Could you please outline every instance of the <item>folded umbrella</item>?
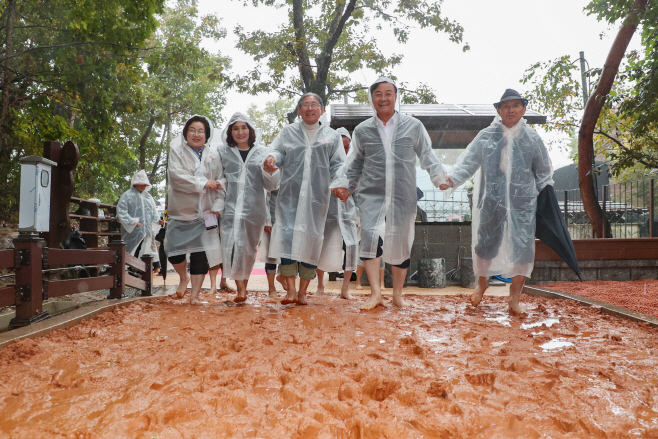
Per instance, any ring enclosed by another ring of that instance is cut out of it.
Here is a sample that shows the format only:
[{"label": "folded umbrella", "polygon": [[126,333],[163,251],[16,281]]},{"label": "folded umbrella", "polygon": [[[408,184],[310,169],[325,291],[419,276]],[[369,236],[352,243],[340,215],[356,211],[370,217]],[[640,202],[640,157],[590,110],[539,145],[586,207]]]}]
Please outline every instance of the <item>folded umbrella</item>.
[{"label": "folded umbrella", "polygon": [[559,206],[553,187],[548,184],[540,193],[537,198],[536,227],[535,236],[551,248],[569,265],[582,281],[577,259],[575,249],[562,213]]},{"label": "folded umbrella", "polygon": [[163,282],[166,282],[167,271],[168,267],[168,263],[167,256],[165,252],[164,240],[166,232],[166,226],[162,227],[156,235],[155,238],[156,241],[160,242],[160,245],[158,251],[161,266],[160,271],[163,278]]}]

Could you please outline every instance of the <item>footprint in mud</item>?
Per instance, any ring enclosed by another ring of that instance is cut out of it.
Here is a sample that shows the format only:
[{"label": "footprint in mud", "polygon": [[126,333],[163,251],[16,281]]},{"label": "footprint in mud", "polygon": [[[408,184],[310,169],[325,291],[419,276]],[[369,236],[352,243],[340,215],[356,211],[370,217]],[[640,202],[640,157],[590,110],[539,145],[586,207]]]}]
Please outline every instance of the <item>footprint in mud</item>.
[{"label": "footprint in mud", "polygon": [[385,379],[381,377],[368,377],[365,381],[362,387],[362,391],[364,395],[369,397],[374,400],[381,402],[383,401],[393,394],[401,387],[401,383],[396,380]]},{"label": "footprint in mud", "polygon": [[476,386],[493,386],[496,378],[496,373],[492,371],[485,372],[481,372],[465,373],[465,377],[470,384]]}]

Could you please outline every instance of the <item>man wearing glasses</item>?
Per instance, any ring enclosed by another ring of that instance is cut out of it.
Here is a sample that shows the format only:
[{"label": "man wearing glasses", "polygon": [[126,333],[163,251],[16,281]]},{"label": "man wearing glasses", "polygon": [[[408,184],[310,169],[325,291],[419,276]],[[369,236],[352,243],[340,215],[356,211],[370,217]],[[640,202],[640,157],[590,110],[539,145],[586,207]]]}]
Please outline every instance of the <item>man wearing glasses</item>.
[{"label": "man wearing glasses", "polygon": [[[298,100],[297,111],[301,119],[298,123],[291,124],[283,128],[272,144],[273,153],[265,159],[263,166],[266,171],[272,174],[280,168],[282,172],[275,213],[275,220],[270,239],[270,256],[281,258],[280,272],[286,281],[287,295],[280,303],[284,304],[295,303],[306,306],[306,291],[311,280],[315,278],[316,270],[322,247],[326,219],[330,198],[329,184],[336,178],[345,158],[341,136],[328,126],[321,125],[319,120],[324,111],[322,99],[314,93],[306,93]],[[300,278],[299,292],[296,288],[296,276],[299,271]]]}]

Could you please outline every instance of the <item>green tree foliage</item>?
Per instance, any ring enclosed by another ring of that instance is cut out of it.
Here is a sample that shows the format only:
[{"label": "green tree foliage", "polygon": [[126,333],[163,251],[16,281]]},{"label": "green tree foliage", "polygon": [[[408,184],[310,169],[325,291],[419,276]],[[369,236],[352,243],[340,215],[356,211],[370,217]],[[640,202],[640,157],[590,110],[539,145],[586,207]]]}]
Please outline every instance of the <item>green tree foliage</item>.
[{"label": "green tree foliage", "polygon": [[295,110],[297,102],[293,99],[285,99],[285,98],[267,102],[261,111],[257,105],[253,104],[247,109],[247,114],[261,134],[262,144],[268,147],[276,137],[281,129],[288,123],[287,118],[287,114]]},{"label": "green tree foliage", "polygon": [[196,0],[179,0],[171,7],[167,7],[159,20],[159,27],[147,44],[155,48],[148,52],[144,60],[147,73],[137,88],[140,99],[139,105],[121,118],[121,133],[132,148],[129,169],[125,175],[128,180],[136,170],[145,169],[150,176],[151,183],[155,185],[164,179],[166,158],[172,131],[176,127],[180,128],[191,115],[200,114],[209,117],[214,123],[219,135],[222,123],[220,112],[225,103],[225,89],[228,82],[224,72],[230,67],[230,59],[218,53],[211,53],[202,47],[204,41],[218,41],[225,37],[226,31],[220,27],[220,20],[215,14],[199,17]]},{"label": "green tree foliage", "polygon": [[137,97],[133,85],[144,75],[140,59],[145,41],[157,26],[155,15],[162,11],[163,0],[145,0],[138,3],[126,0],[8,0],[3,3],[0,20],[0,60],[2,80],[0,123],[0,181],[7,181],[0,188],[0,197],[7,212],[15,212],[19,178],[18,158],[31,154],[41,154],[43,141],[51,140],[64,141],[71,139],[78,143],[82,157],[76,177],[80,195],[99,194],[112,189],[110,182],[128,154],[129,146],[116,136],[117,118],[129,107],[135,105]]},{"label": "green tree foliage", "polygon": [[[655,103],[658,98],[658,51],[656,47],[658,12],[649,5],[641,21],[643,50],[627,53],[598,119],[593,137],[595,153],[601,153],[611,161],[611,171],[615,177],[625,179],[628,171],[638,176],[637,165],[646,168],[658,168],[658,107]],[[521,82],[532,87],[530,93],[534,108],[550,116],[546,129],[571,135],[579,130],[584,110],[578,60],[565,55],[549,62],[538,62],[527,69]],[[588,14],[596,14],[598,18],[613,25],[628,14],[629,2],[615,1],[593,1],[585,9]],[[586,72],[591,91],[597,87],[602,72],[602,68],[592,68]],[[566,142],[573,141],[569,137]]]},{"label": "green tree foliage", "polygon": [[[404,57],[400,54],[388,54],[380,48],[371,31],[390,28],[397,40],[402,43],[407,42],[412,27],[429,28],[446,34],[451,41],[461,44],[463,39],[463,27],[444,16],[441,10],[443,0],[407,0],[395,2],[383,0],[244,0],[245,4],[289,9],[289,20],[274,32],[257,31],[248,32],[241,26],[236,27],[235,32],[238,37],[238,48],[253,57],[257,64],[253,69],[236,77],[237,89],[255,94],[262,92],[276,92],[282,96],[292,97],[302,92],[315,92],[326,101],[339,98],[343,93],[355,93],[362,99],[364,84],[359,83],[352,74],[361,69],[369,69],[379,74],[387,74],[395,79],[391,73]],[[419,95],[408,94],[408,101],[416,102],[436,101],[431,91],[424,85]],[[463,51],[469,50],[468,44],[464,44]]]}]

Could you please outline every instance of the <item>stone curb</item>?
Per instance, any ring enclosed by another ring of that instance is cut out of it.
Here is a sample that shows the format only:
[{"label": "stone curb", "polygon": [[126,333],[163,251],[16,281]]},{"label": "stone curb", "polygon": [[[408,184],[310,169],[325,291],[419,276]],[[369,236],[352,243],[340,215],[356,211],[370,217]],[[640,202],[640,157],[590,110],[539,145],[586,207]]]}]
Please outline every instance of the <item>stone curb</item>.
[{"label": "stone curb", "polygon": [[623,318],[629,320],[642,323],[646,323],[658,329],[658,318],[653,316],[631,310],[618,306],[570,293],[562,292],[534,286],[524,286],[522,293],[536,297],[542,297],[554,299],[566,299],[575,301],[587,306],[593,306],[600,307],[601,312]]}]

